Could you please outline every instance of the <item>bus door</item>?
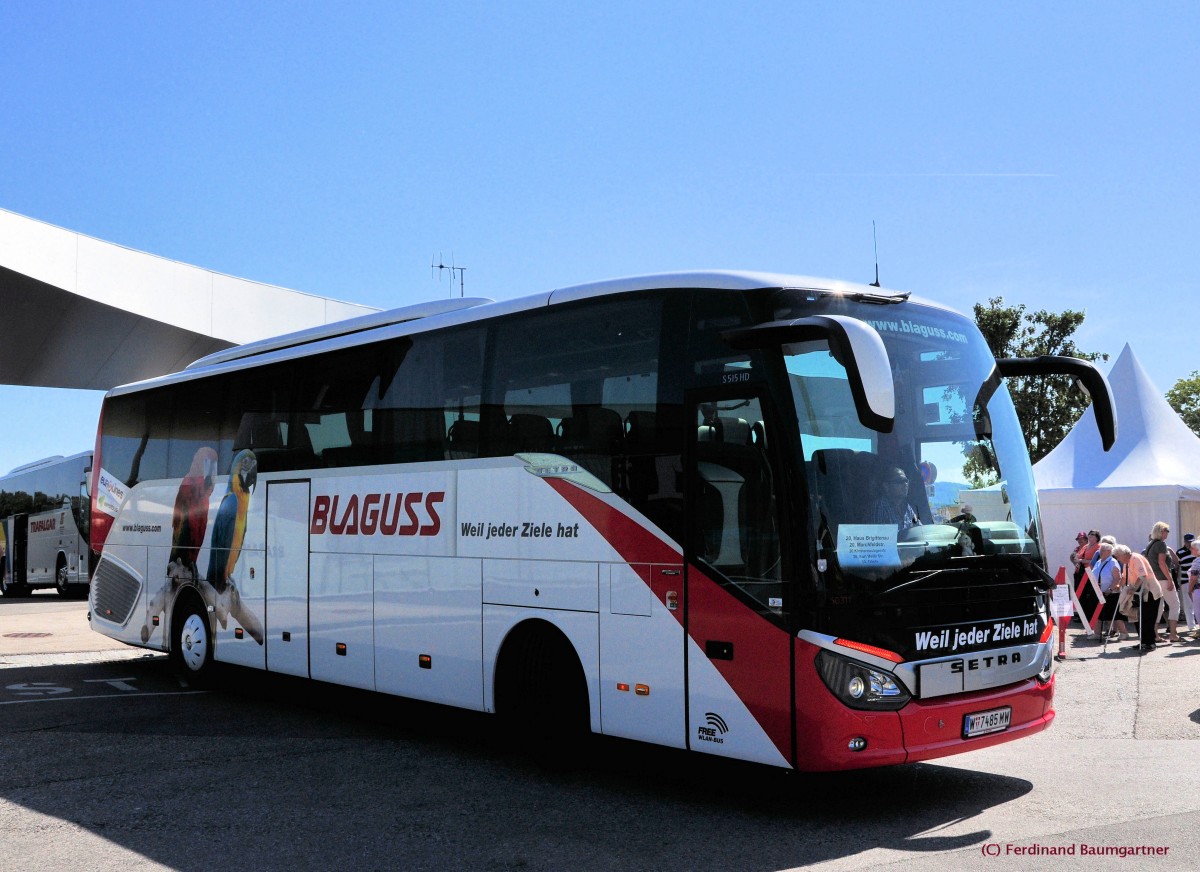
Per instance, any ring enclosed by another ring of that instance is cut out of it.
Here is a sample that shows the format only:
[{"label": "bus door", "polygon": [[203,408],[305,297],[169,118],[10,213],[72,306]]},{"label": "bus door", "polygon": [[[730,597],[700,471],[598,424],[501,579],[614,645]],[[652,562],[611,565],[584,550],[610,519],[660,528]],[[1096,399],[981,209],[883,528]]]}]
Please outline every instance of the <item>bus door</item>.
[{"label": "bus door", "polygon": [[79,498],[72,506],[77,532],[74,550],[76,554],[75,564],[78,574],[77,580],[82,582],[90,580],[94,566],[92,562],[92,552],[90,546],[90,493],[88,484],[92,467],[88,466],[84,471],[82,480],[79,484]]},{"label": "bus door", "polygon": [[9,546],[11,555],[10,567],[12,584],[23,585],[27,582],[28,538],[28,514],[21,513],[13,516],[11,525]]},{"label": "bus door", "polygon": [[266,668],[271,671],[304,677],[309,677],[309,523],[310,483],[306,481],[268,482],[266,508],[266,612],[264,621],[266,644]]},{"label": "bus door", "polygon": [[697,394],[689,398],[689,449],[685,462],[687,533],[685,542],[688,716],[689,747],[694,751],[754,760],[775,765],[789,765],[793,758],[792,636],[784,626],[785,594],[782,572],[777,468],[769,442],[770,427],[760,397],[746,386]]}]

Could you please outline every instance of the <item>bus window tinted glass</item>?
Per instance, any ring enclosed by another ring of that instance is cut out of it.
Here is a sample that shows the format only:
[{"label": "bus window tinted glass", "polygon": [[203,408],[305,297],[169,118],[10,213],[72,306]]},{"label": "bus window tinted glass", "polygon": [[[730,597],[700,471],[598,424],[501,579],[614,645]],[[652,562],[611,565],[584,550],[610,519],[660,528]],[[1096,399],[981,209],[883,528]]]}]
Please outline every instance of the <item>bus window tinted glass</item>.
[{"label": "bus window tinted glass", "polygon": [[172,478],[182,478],[202,468],[206,459],[221,473],[227,472],[231,461],[232,433],[226,432],[222,443],[222,433],[227,403],[227,393],[217,379],[206,379],[181,383],[173,388],[171,439],[169,446],[167,475]]},{"label": "bus window tinted glass", "polygon": [[479,456],[479,399],[483,362],[484,330],[474,328],[410,337],[394,348],[386,387],[375,406],[374,416],[383,462],[434,461]]},{"label": "bus window tinted glass", "polygon": [[236,374],[229,384],[233,396],[232,407],[235,411],[236,425],[233,453],[249,448],[255,452],[260,472],[281,471],[313,467],[314,457],[305,429],[291,426],[293,364],[282,364]]},{"label": "bus window tinted glass", "polygon": [[656,411],[658,366],[660,306],[657,300],[643,298],[577,307],[554,308],[536,315],[525,314],[496,325],[491,400],[482,410],[486,452],[497,455],[525,452],[550,452],[568,456],[609,486],[622,489],[624,465],[617,459],[625,454],[625,438],[631,413],[652,414]]},{"label": "bus window tinted glass", "polygon": [[370,345],[321,355],[301,361],[296,374],[295,407],[289,419],[290,426],[285,443],[288,461],[293,469],[316,466],[339,467],[361,465],[377,462],[377,417],[372,410],[377,404],[383,373],[384,354],[381,345]]},{"label": "bus window tinted glass", "polygon": [[165,392],[150,392],[145,394],[110,398],[104,405],[104,433],[101,444],[101,466],[108,474],[129,488],[142,481],[166,478],[167,472],[167,450],[169,430],[169,394]]}]

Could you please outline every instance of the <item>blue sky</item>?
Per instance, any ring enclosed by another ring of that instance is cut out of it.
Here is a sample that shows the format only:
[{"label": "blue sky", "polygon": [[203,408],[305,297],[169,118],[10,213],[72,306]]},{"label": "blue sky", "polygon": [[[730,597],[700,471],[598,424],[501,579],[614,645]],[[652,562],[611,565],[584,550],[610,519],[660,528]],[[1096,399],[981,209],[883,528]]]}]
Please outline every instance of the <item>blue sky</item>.
[{"label": "blue sky", "polygon": [[[230,274],[384,308],[449,295],[449,279],[430,275],[433,256],[465,266],[466,293],[500,299],[610,276],[688,268],[745,268],[871,281],[875,221],[882,283],[966,309],[995,295],[1036,308],[1087,310],[1079,345],[1116,356],[1128,341],[1161,391],[1200,367],[1192,315],[1197,295],[1200,3],[761,3],[748,5],[697,3],[103,3],[6,0],[0,11],[0,207],[119,244]],[[91,448],[99,397],[81,392],[1,387],[0,472],[32,459]]]}]

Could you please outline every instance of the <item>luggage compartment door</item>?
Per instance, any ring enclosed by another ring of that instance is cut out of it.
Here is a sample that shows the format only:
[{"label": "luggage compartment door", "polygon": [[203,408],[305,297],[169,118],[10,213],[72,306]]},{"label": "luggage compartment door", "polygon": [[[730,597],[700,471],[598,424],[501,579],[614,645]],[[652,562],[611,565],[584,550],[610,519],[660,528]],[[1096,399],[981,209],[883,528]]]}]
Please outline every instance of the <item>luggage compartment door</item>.
[{"label": "luggage compartment door", "polygon": [[310,483],[306,481],[269,482],[267,486],[266,561],[266,608],[265,625],[267,670],[309,678],[309,529]]}]

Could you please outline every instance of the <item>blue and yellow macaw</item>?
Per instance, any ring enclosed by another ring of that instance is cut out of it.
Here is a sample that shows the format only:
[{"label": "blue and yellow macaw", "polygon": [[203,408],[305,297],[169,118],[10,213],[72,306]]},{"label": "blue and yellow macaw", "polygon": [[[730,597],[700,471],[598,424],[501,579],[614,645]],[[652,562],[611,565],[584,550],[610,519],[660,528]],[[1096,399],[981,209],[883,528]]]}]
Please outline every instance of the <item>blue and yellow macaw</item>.
[{"label": "blue and yellow macaw", "polygon": [[257,477],[257,461],[253,452],[247,449],[239,452],[233,459],[227,492],[221,500],[213,526],[207,581],[218,594],[223,593],[239,559],[245,535],[250,496],[255,486]]}]

